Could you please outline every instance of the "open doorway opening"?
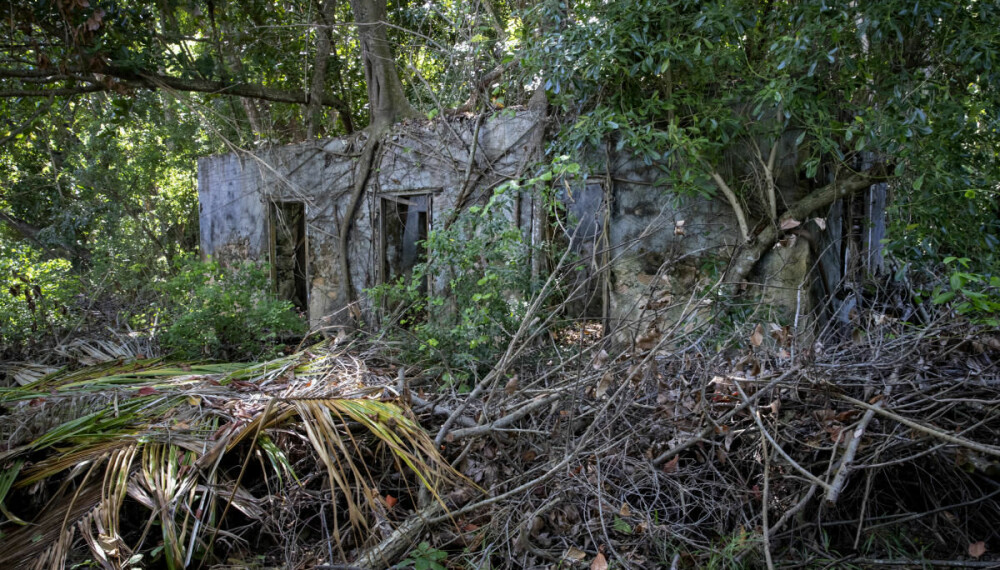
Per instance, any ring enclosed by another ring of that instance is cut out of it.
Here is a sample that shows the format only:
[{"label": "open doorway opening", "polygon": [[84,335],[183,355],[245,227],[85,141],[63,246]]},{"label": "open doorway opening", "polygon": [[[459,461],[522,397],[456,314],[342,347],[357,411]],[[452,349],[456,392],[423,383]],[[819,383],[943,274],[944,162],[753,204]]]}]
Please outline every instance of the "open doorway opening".
[{"label": "open doorway opening", "polygon": [[270,210],[270,251],[272,280],[278,297],[292,302],[299,311],[307,311],[307,259],[305,206],[300,202],[272,202]]},{"label": "open doorway opening", "polygon": [[[409,278],[415,265],[426,260],[426,252],[424,244],[430,230],[431,194],[414,194],[404,196],[388,195],[381,198],[382,273],[383,282],[392,282],[400,277]],[[426,279],[420,285],[421,291],[426,291]]]}]

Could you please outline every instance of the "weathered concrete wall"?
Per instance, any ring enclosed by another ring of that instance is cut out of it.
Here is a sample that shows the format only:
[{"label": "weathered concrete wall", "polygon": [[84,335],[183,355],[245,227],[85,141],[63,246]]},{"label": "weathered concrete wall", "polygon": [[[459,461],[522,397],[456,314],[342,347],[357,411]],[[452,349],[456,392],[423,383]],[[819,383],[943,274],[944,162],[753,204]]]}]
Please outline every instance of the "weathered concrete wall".
[{"label": "weathered concrete wall", "polygon": [[[268,260],[270,254],[269,203],[275,201],[303,202],[306,211],[309,315],[313,325],[347,323],[350,319],[341,291],[339,228],[345,220],[356,169],[365,134],[354,137],[311,142],[274,148],[240,159],[233,154],[203,158],[199,164],[199,195],[201,200],[202,252],[225,260],[240,258]],[[521,112],[404,125],[383,138],[363,199],[355,213],[349,248],[352,286],[358,294],[382,281],[380,219],[381,200],[385,197],[402,197],[425,193],[431,196],[431,228],[439,228],[460,199],[464,205],[474,204],[489,189],[516,175],[527,161],[530,130],[541,127],[535,113]],[[359,310],[364,315],[371,315],[370,301],[361,295]],[[525,216],[514,216],[523,222],[529,221]]]},{"label": "weathered concrete wall", "polygon": [[610,317],[612,330],[619,330],[619,341],[624,342],[655,327],[664,332],[685,317],[693,323],[699,319],[699,311],[687,303],[694,290],[718,279],[738,240],[738,226],[731,208],[722,197],[712,199],[696,196],[677,196],[667,187],[655,183],[661,175],[656,169],[626,156],[616,158],[614,166],[614,187],[610,221],[611,269]]},{"label": "weathered concrete wall", "polygon": [[202,255],[210,255],[224,262],[240,259],[261,259],[267,254],[267,217],[264,198],[260,191],[260,179],[258,171],[248,165],[245,158],[232,154],[201,158],[198,169],[200,212],[200,234]]},{"label": "weathered concrete wall", "polygon": [[[686,320],[696,324],[708,307],[690,305],[691,294],[719,279],[739,239],[734,214],[724,198],[679,197],[660,181],[663,172],[624,153],[600,157],[584,167],[589,173],[558,188],[567,216],[556,230],[533,194],[523,194],[509,215],[532,241],[559,239],[571,247],[583,269],[569,275],[563,289],[574,292],[571,306],[583,316],[606,316],[624,343],[655,327],[662,331]],[[339,231],[347,216],[357,163],[366,135],[273,148],[240,158],[234,155],[209,157],[199,162],[203,252],[223,259],[244,258],[266,260],[270,257],[269,212],[272,201],[303,202],[306,215],[308,300],[309,315],[314,325],[348,324],[351,320],[341,288]],[[416,213],[426,201],[430,229],[441,228],[454,210],[482,202],[500,183],[518,177],[537,155],[532,147],[534,130],[543,127],[537,114],[521,110],[484,117],[454,117],[444,120],[414,122],[398,126],[382,139],[359,207],[354,214],[348,258],[353,289],[360,295],[357,311],[369,324],[376,312],[362,292],[386,280],[384,258],[397,263],[403,250],[386,251],[387,203],[410,205]],[[798,158],[792,143],[782,139],[777,158],[784,174],[778,182],[781,200],[794,200],[801,191],[788,173],[795,170]],[[756,153],[742,162],[734,157],[724,174],[729,179],[745,178]],[[765,265],[771,273],[795,265],[793,280],[803,280],[803,263],[782,258]],[[800,285],[769,274],[785,290],[795,291]],[[777,305],[785,302],[777,295],[767,299]]]}]

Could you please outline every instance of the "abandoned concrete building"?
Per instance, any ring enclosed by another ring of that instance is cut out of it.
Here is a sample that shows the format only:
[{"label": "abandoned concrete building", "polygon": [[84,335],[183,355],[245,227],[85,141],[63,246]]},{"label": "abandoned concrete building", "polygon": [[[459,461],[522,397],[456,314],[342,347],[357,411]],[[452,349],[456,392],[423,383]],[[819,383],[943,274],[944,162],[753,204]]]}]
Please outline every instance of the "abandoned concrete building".
[{"label": "abandoned concrete building", "polygon": [[[276,290],[306,313],[314,326],[345,324],[360,316],[368,323],[374,308],[364,291],[405,273],[422,258],[421,241],[459,210],[481,203],[498,185],[522,175],[535,164],[542,120],[531,111],[505,111],[488,116],[458,117],[398,125],[383,139],[354,217],[348,244],[349,275],[343,275],[339,235],[349,209],[359,151],[365,134],[277,147],[255,153],[226,154],[203,158],[198,165],[202,253],[224,262],[244,259],[270,262]],[[654,322],[709,276],[709,266],[724,266],[739,237],[732,207],[722,198],[676,197],[659,181],[663,172],[624,153],[600,153],[588,174],[561,183],[558,194],[573,225],[566,240],[586,269],[573,273],[589,283],[576,292],[583,316],[608,319],[607,323],[633,323],[632,331]],[[842,258],[825,267],[807,255],[793,255],[792,248],[809,246],[804,240],[760,264],[784,290],[815,286],[816,277],[804,284],[810,265],[832,274],[822,279],[839,279]],[[508,213],[529,243],[553,239],[539,197],[525,192]],[[783,199],[794,200],[795,180],[777,183]],[[794,144],[779,155],[794,168]],[[347,284],[358,294],[352,307],[343,293]],[[839,234],[826,231],[821,237],[829,242],[840,240]],[[532,260],[532,265],[543,269],[545,260]],[[803,266],[790,272],[789,265]]]}]

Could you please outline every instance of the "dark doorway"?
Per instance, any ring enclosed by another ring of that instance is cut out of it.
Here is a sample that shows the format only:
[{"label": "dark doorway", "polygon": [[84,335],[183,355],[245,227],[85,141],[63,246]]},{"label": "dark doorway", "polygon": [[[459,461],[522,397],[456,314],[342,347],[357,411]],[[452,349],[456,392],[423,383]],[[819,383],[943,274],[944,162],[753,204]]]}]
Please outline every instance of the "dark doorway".
[{"label": "dark doorway", "polygon": [[[426,253],[423,241],[427,239],[431,221],[430,216],[431,197],[428,193],[402,196],[383,196],[381,201],[382,219],[382,272],[383,282],[390,282],[402,277],[409,278],[415,265],[426,260]],[[426,282],[421,284],[422,289],[426,287]]]},{"label": "dark doorway", "polygon": [[297,309],[304,312],[307,308],[307,292],[306,225],[304,204],[300,202],[273,202],[270,209],[271,261],[271,272],[275,290],[279,298],[291,301]]}]

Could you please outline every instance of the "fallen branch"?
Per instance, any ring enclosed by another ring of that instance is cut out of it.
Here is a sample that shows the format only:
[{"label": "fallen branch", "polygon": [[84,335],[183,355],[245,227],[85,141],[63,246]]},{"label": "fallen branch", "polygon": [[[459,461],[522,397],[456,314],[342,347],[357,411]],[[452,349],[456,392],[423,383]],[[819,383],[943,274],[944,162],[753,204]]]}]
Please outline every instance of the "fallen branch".
[{"label": "fallen branch", "polygon": [[537,409],[544,407],[561,398],[564,395],[560,393],[554,393],[529,403],[520,408],[514,412],[503,417],[491,423],[452,431],[446,437],[449,439],[456,439],[484,434],[488,433],[495,430],[502,429],[529,414]]},{"label": "fallen branch", "polygon": [[[428,411],[434,415],[443,416],[449,416],[455,411],[449,408],[436,404],[434,404],[415,395],[411,392],[409,397],[416,411]],[[470,428],[474,428],[478,425],[473,419],[463,416],[457,416],[455,422]]]},{"label": "fallen branch", "polygon": [[845,395],[839,395],[838,398],[855,405],[866,409],[918,431],[953,444],[961,446],[986,454],[1000,457],[1000,448],[979,443],[951,435],[908,419],[892,412]]},{"label": "fallen branch", "polygon": [[435,521],[435,516],[444,509],[440,502],[435,502],[415,513],[387,537],[378,544],[359,555],[354,563],[357,568],[366,570],[370,569],[374,570],[392,566],[416,541],[417,536],[430,524]]},{"label": "fallen branch", "polygon": [[[753,397],[745,401],[728,412],[716,421],[716,423],[723,423],[727,421],[750,406],[752,402],[756,400],[758,396],[800,370],[799,366],[795,366],[772,380],[760,390],[755,393]],[[713,432],[715,431],[715,425],[709,425],[701,430],[699,433],[680,444],[664,452],[652,460],[654,464],[659,464],[672,458],[687,449],[702,441]]]},{"label": "fallen branch", "polygon": [[[769,433],[763,423],[756,409],[751,409],[750,412],[762,436],[773,446],[775,451],[798,472],[811,482],[829,491],[830,485],[803,467],[790,456]],[[741,397],[748,406],[752,406],[752,402],[738,382],[734,380],[733,383]]]},{"label": "fallen branch", "polygon": [[[891,391],[892,382],[884,391],[883,398],[876,403],[872,409],[868,409],[857,427],[854,431],[852,440],[850,441],[842,459],[841,463],[827,491],[826,502],[830,507],[836,503],[845,484],[852,467],[858,449],[865,430],[876,413],[876,408],[880,409]],[[892,375],[898,377],[897,373]]]}]

